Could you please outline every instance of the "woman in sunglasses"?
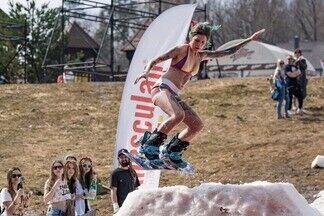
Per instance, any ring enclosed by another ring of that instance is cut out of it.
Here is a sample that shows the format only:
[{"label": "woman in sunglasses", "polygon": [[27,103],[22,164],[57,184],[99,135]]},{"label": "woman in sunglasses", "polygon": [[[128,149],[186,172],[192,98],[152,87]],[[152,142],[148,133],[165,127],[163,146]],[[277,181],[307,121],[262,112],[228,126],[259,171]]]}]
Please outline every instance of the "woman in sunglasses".
[{"label": "woman in sunglasses", "polygon": [[[277,118],[280,119],[284,118],[288,118],[290,117],[288,113],[289,99],[286,77],[287,77],[284,70],[285,64],[283,60],[279,59],[278,58],[277,65],[275,71],[273,75],[273,83],[276,89],[278,90],[279,94],[277,105]],[[285,115],[282,114],[282,109],[283,103],[285,100]]]},{"label": "woman in sunglasses", "polygon": [[96,176],[94,171],[93,168],[92,160],[89,158],[85,157],[80,160],[79,165],[79,181],[80,185],[77,188],[76,195],[77,197],[82,196],[82,198],[76,200],[76,209],[77,215],[81,215],[86,213],[90,211],[91,209],[89,200],[91,200],[95,199],[97,186],[96,185]]},{"label": "woman in sunglasses", "polygon": [[1,191],[0,198],[1,202],[0,205],[1,209],[0,212],[1,216],[11,216],[15,215],[16,216],[20,216],[24,215],[24,208],[28,207],[31,201],[31,193],[24,194],[23,183],[23,179],[20,168],[14,167],[7,172],[7,187],[3,188]]},{"label": "woman in sunglasses", "polygon": [[67,200],[71,200],[71,194],[66,180],[64,174],[64,169],[63,162],[59,160],[52,162],[51,169],[50,178],[46,181],[44,191],[44,195],[43,199],[45,203],[49,205],[47,213],[47,216],[65,216],[67,211]]}]

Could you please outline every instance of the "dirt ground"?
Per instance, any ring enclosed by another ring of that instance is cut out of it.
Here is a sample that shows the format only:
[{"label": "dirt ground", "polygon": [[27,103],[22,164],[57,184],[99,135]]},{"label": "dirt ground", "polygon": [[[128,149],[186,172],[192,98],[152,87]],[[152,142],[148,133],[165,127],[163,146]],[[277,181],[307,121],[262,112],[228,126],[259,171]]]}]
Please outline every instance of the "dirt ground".
[{"label": "dirt ground", "polygon": [[[324,170],[312,170],[309,165],[317,155],[324,154],[324,78],[311,78],[309,82],[308,95],[305,101],[305,109],[309,112],[303,116],[294,116],[290,119],[277,120],[274,107],[275,103],[269,97],[267,80],[263,78],[234,79],[230,78],[199,81],[193,81],[187,85],[182,95],[183,99],[194,108],[204,121],[204,130],[192,143],[184,156],[196,167],[195,176],[176,175],[162,172],[160,186],[183,185],[192,187],[204,182],[240,183],[260,180],[274,182],[289,182],[295,185],[298,191],[310,201],[314,200],[313,195],[324,189]],[[0,187],[6,186],[6,171],[13,166],[20,167],[26,179],[26,187],[34,192],[34,197],[31,211],[36,212],[36,215],[42,215],[46,208],[42,201],[43,186],[49,175],[52,160],[63,157],[71,152],[80,158],[86,156],[94,160],[96,170],[101,181],[107,185],[112,167],[112,161],[120,101],[124,83],[77,83],[62,85],[53,84],[39,85],[0,85]],[[112,209],[109,194],[99,196],[93,205],[101,216],[111,215]]]}]

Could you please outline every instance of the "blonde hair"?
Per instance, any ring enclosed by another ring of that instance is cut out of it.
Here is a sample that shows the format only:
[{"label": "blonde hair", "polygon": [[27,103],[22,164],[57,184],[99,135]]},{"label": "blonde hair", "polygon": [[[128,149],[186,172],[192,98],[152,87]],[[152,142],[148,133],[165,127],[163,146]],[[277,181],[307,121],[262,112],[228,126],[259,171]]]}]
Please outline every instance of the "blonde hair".
[{"label": "blonde hair", "polygon": [[276,69],[280,69],[281,68],[280,65],[285,63],[284,62],[282,59],[278,59],[276,66]]},{"label": "blonde hair", "polygon": [[[53,169],[54,164],[58,163],[62,165],[62,170],[64,167],[64,165],[62,161],[60,160],[56,160],[52,162],[51,167],[51,171],[49,179],[46,181],[48,182],[47,189],[48,191],[52,189],[50,188],[52,188],[54,184],[57,179],[56,175],[54,174]],[[64,180],[64,173],[63,171],[62,180]]]},{"label": "blonde hair", "polygon": [[273,82],[275,82],[275,80],[277,77],[279,72],[282,68],[281,69],[281,64],[284,64],[284,61],[282,59],[278,59],[277,61],[276,68],[273,75]]}]

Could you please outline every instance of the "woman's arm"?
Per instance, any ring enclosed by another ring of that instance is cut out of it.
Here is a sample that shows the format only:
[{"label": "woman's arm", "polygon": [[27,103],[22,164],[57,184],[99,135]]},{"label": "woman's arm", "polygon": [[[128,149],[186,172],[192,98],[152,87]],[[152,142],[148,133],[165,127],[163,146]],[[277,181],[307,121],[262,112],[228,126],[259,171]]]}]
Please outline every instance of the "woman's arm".
[{"label": "woman's arm", "polygon": [[25,208],[29,207],[31,203],[32,197],[32,192],[31,191],[29,192],[25,195],[24,196],[23,203],[24,205],[23,204],[24,208]]},{"label": "woman's arm", "polygon": [[17,192],[16,196],[14,197],[13,201],[7,201],[3,202],[3,204],[5,208],[9,214],[14,214],[17,209],[20,205],[22,200],[21,199],[22,195],[23,197],[23,189],[19,189]]},{"label": "woman's arm", "polygon": [[300,70],[296,70],[298,71],[291,72],[287,72],[287,76],[291,78],[295,78],[299,76],[301,74]]},{"label": "woman's arm", "polygon": [[60,183],[61,181],[59,178],[55,183],[51,189],[49,189],[48,184],[47,182],[45,185],[43,200],[46,205],[50,200],[52,200],[53,199],[55,191]]},{"label": "woman's arm", "polygon": [[261,31],[256,32],[250,37],[237,44],[234,45],[226,49],[217,51],[203,51],[201,52],[203,61],[204,60],[208,60],[212,58],[216,58],[221,57],[228,55],[234,54],[236,52],[241,48],[251,41],[253,40],[257,40],[265,30],[266,29],[259,30]]},{"label": "woman's arm", "polygon": [[146,66],[144,72],[145,73],[139,74],[141,75],[137,77],[134,84],[136,84],[139,80],[143,78],[147,79],[149,73],[153,66],[159,63],[167,60],[171,58],[171,59],[176,57],[179,53],[181,48],[181,46],[178,46],[171,49],[167,52],[150,60]]}]

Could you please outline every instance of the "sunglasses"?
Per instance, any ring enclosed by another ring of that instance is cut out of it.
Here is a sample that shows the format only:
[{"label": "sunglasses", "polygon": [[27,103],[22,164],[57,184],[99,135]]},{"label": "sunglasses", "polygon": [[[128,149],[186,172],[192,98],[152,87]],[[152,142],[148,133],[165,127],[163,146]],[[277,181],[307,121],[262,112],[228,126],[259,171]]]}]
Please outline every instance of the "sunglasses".
[{"label": "sunglasses", "polygon": [[87,167],[90,168],[93,166],[91,165],[83,164],[82,167],[87,168]]},{"label": "sunglasses", "polygon": [[53,166],[52,168],[53,170],[62,169],[64,167],[62,166]]},{"label": "sunglasses", "polygon": [[23,175],[19,174],[13,174],[12,173],[11,178],[17,178],[18,177],[19,178]]}]

